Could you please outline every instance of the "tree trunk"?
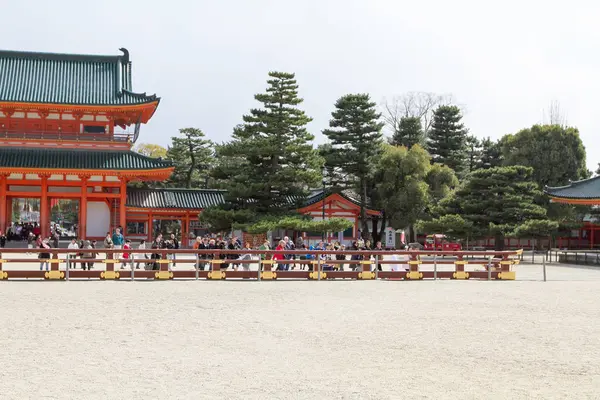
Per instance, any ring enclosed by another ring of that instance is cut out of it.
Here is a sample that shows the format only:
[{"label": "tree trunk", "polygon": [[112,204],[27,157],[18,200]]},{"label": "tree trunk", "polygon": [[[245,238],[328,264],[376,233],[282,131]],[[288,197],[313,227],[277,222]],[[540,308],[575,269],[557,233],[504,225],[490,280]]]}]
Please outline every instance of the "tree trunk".
[{"label": "tree trunk", "polygon": [[370,239],[370,233],[368,225],[366,212],[367,190],[367,184],[365,178],[361,179],[360,204],[361,202],[360,214],[363,240],[367,240]]},{"label": "tree trunk", "polygon": [[496,252],[497,251],[503,251],[504,249],[504,239],[505,239],[504,235],[495,235],[494,240],[495,238],[495,243],[494,243]]}]

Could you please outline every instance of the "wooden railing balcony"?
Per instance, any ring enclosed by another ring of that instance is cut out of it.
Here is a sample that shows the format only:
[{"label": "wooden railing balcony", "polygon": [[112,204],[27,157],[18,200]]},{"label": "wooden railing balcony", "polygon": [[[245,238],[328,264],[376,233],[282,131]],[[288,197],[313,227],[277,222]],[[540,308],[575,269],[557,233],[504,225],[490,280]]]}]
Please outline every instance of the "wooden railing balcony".
[{"label": "wooden railing balcony", "polygon": [[0,130],[0,138],[7,139],[45,140],[64,141],[82,141],[105,142],[133,143],[134,137],[134,132],[102,133],[80,133],[53,131],[20,131]]}]

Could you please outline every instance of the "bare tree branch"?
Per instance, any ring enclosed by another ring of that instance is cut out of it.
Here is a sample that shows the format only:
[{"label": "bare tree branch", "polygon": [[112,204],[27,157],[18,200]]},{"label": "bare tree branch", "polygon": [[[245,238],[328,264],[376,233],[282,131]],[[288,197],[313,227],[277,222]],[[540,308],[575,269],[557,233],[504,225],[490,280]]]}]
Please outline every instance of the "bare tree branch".
[{"label": "bare tree branch", "polygon": [[567,122],[567,117],[561,106],[559,101],[555,100],[552,100],[549,105],[548,108],[543,110],[543,123],[553,125],[559,125],[566,128]]},{"label": "bare tree branch", "polygon": [[448,105],[453,103],[453,96],[449,94],[440,95],[435,93],[427,92],[409,92],[399,96],[395,96],[390,100],[384,99],[383,103],[384,113],[384,121],[389,130],[393,133],[397,130],[401,119],[407,117],[417,117],[421,119],[423,130],[427,133],[431,128],[433,112],[439,105]]}]

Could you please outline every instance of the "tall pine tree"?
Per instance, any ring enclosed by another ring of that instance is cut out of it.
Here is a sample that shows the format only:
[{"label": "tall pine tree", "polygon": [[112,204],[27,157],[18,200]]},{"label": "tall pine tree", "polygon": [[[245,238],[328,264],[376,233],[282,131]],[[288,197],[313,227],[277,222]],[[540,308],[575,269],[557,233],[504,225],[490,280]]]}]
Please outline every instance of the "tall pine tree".
[{"label": "tall pine tree", "polygon": [[212,141],[206,139],[204,134],[200,129],[194,128],[185,128],[179,130],[180,135],[172,137],[172,143],[168,148],[166,154],[166,158],[172,161],[175,167],[174,172],[168,182],[169,186],[192,188],[200,187],[207,188],[214,152]]},{"label": "tall pine tree", "polygon": [[390,144],[398,146],[404,146],[410,149],[413,145],[418,144],[422,146],[425,144],[425,135],[422,128],[421,119],[418,117],[402,117],[399,122],[390,141]]},{"label": "tall pine tree", "polygon": [[485,169],[497,167],[502,165],[502,153],[501,148],[499,143],[495,141],[492,141],[489,136],[481,141],[481,153],[479,162],[476,169]]},{"label": "tall pine tree", "polygon": [[365,233],[369,231],[366,212],[370,195],[370,191],[375,189],[370,180],[372,175],[377,156],[381,152],[382,136],[381,130],[384,124],[380,120],[381,114],[376,111],[376,103],[372,102],[368,94],[349,94],[337,99],[329,125],[331,129],[326,129],[322,132],[329,140],[328,146],[324,146],[321,153],[325,160],[326,170],[334,173],[329,176],[331,185],[339,189],[351,188],[357,191],[360,200],[362,229]]},{"label": "tall pine tree", "polygon": [[215,178],[224,181],[227,192],[226,199],[230,209],[244,209],[252,214],[252,219],[272,215],[280,215],[298,208],[308,194],[309,189],[314,187],[319,183],[321,162],[311,143],[314,138],[306,129],[306,125],[312,120],[298,106],[303,100],[298,97],[298,87],[294,73],[270,72],[266,93],[258,94],[253,97],[263,106],[257,109],[252,109],[248,115],[243,116],[244,123],[235,128],[230,142],[217,147],[217,154],[219,162],[214,174]]},{"label": "tall pine tree", "polygon": [[467,157],[467,168],[466,172],[470,173],[476,170],[481,161],[481,143],[479,139],[473,135],[468,135],[466,139]]},{"label": "tall pine tree", "polygon": [[467,145],[467,130],[461,122],[462,118],[460,110],[457,106],[445,105],[437,108],[434,113],[432,128],[429,133],[427,139],[427,148],[432,157],[432,162],[443,164],[453,169],[459,176],[463,176],[467,170],[467,156],[468,152]]}]

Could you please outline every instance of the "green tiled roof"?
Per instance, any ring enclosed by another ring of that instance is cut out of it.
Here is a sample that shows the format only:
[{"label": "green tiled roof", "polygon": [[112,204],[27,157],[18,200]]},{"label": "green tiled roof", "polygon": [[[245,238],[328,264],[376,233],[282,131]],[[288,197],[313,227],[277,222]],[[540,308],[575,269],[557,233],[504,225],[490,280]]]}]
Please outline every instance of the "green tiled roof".
[{"label": "green tiled roof", "polygon": [[119,49],[125,54],[118,56],[83,55],[11,51],[0,51],[0,101],[83,105],[133,105],[147,103],[157,100],[156,96],[132,92],[131,64],[128,51],[124,49]]},{"label": "green tiled roof", "polygon": [[569,199],[600,199],[600,175],[595,177],[570,183],[569,185],[560,187],[545,187],[543,192],[551,197]]},{"label": "green tiled roof", "polygon": [[33,148],[0,148],[0,168],[28,168],[51,169],[77,169],[100,170],[146,170],[167,168],[173,166],[170,162],[152,158],[130,151],[105,151],[81,149],[55,149]]},{"label": "green tiled roof", "polygon": [[221,190],[187,189],[127,189],[127,206],[139,208],[168,209],[204,209],[211,206],[216,206],[225,202],[224,195],[225,191]]},{"label": "green tiled roof", "polygon": [[[127,201],[126,205],[130,207],[158,209],[203,209],[225,203],[226,190],[204,189],[139,189],[129,188],[127,194]],[[304,207],[323,200],[323,189],[316,189],[311,191],[304,203]],[[341,195],[348,200],[355,204],[359,204],[354,196],[348,191],[344,191]],[[328,196],[334,193],[330,191],[325,191],[326,196]],[[295,203],[295,199],[288,198],[289,203]]]}]

